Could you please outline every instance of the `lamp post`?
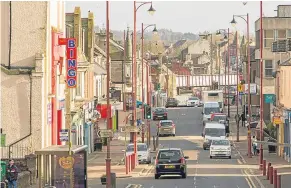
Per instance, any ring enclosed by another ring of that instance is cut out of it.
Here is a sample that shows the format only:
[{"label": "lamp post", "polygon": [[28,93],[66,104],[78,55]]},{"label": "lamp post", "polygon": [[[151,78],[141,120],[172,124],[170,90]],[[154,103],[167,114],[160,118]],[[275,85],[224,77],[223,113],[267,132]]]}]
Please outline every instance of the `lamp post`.
[{"label": "lamp post", "polygon": [[[144,29],[144,23],[142,23],[142,34],[141,41],[142,43],[141,48],[142,70],[142,119],[144,120],[145,116],[144,118],[144,61],[143,63],[144,57],[144,31],[148,28],[152,26],[154,26],[153,32],[155,33],[157,32],[156,25],[157,24],[148,24]],[[149,81],[148,77],[149,77],[148,73],[148,69],[149,65],[147,65],[146,83],[147,87],[147,104],[150,105],[149,100],[149,94],[148,89]],[[144,143],[144,126],[142,129],[142,143]],[[147,127],[151,126],[150,125],[150,121],[151,120],[147,119]],[[147,129],[148,131],[150,130],[148,129]],[[148,133],[149,135],[149,132]]]},{"label": "lamp post", "polygon": [[[133,98],[132,102],[133,106],[133,113],[132,118],[133,122],[133,126],[136,126],[136,88],[137,90],[136,83],[136,73],[137,75],[136,66],[136,14],[139,8],[144,5],[147,4],[151,4],[151,5],[148,11],[151,15],[152,14],[156,11],[155,10],[152,6],[152,2],[151,1],[147,2],[138,2],[134,1],[134,19],[133,38],[133,66],[132,73],[133,78],[132,89],[132,94]],[[137,157],[137,136],[135,131],[133,138],[134,144],[134,154],[135,158],[134,162],[134,166],[136,165]],[[141,5],[137,6],[137,3]]]},{"label": "lamp post", "polygon": [[[228,66],[228,71],[226,71],[226,63],[225,66],[225,73],[228,72],[228,82],[227,80],[228,84],[227,99],[228,113],[228,117],[230,117],[230,103],[229,101],[230,91],[229,87],[230,89],[230,50],[229,46],[230,40],[229,42],[230,35],[234,36],[232,32],[231,34],[229,31],[229,27],[228,29],[219,29],[217,33],[215,33],[219,35],[222,33],[219,31],[224,31],[226,33],[227,31],[227,37],[225,34],[224,40],[227,41],[228,45],[228,64],[227,68]],[[225,95],[226,93],[226,75],[225,77]],[[237,113],[238,115],[238,111],[237,109]]]},{"label": "lamp post", "polygon": [[[263,103],[264,105],[263,96],[263,27],[261,26],[263,26],[262,22],[263,23],[262,19],[263,15],[263,4],[261,0],[260,3],[260,141],[263,141]],[[261,143],[260,145],[260,156],[259,160],[260,164],[260,169],[263,169],[263,147]]]},{"label": "lamp post", "polygon": [[[110,57],[109,48],[109,35],[110,37],[109,28],[109,1],[106,1],[106,63],[107,79],[106,83],[107,83],[106,97],[107,103],[107,128],[109,131],[110,127],[110,111],[111,109],[109,108],[110,102],[109,95],[110,89],[110,64],[109,55]],[[106,188],[111,188],[111,159],[110,142],[110,138],[107,138],[107,149],[106,168]]]},{"label": "lamp post", "polygon": [[248,52],[247,57],[248,55],[248,72],[247,70],[248,76],[248,115],[249,113],[248,120],[248,153],[248,157],[250,158],[252,157],[251,146],[251,131],[250,127],[251,119],[251,107],[250,102],[251,104],[250,98],[251,100],[250,89],[250,77],[251,73],[250,68],[251,68],[250,61],[250,44],[249,27],[249,14],[245,14],[247,15],[233,15],[233,20],[229,23],[234,24],[236,24],[237,23],[235,19],[235,17],[238,17],[242,19],[246,22],[247,26],[247,34]]}]

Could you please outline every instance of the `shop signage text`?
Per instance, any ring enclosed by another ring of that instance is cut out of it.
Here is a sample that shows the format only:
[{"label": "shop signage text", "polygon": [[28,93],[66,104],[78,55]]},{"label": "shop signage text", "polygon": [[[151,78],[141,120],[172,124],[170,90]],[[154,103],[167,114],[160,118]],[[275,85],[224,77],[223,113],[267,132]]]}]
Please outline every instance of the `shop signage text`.
[{"label": "shop signage text", "polygon": [[66,49],[67,61],[66,65],[67,75],[66,74],[67,86],[69,88],[76,88],[77,84],[77,52],[76,39],[74,38],[59,38],[59,45],[66,45]]}]

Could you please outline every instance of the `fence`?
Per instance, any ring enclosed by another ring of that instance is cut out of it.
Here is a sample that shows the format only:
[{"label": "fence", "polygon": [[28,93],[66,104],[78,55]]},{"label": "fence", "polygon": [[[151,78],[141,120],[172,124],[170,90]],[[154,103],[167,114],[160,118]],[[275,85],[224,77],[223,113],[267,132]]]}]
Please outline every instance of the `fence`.
[{"label": "fence", "polygon": [[31,154],[31,152],[28,147],[18,146],[16,146],[10,147],[10,152],[9,150],[9,146],[3,146],[5,147],[0,147],[1,153],[1,158],[7,158],[5,159],[10,158],[24,158],[26,154],[27,155]]}]

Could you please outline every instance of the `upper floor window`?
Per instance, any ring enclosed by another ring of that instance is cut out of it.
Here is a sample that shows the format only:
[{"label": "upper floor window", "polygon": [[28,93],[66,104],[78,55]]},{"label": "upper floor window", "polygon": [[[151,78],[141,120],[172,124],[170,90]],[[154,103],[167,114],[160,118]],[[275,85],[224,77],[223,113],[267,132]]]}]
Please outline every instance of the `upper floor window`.
[{"label": "upper floor window", "polygon": [[76,92],[76,96],[81,97],[82,95],[82,77],[83,73],[82,72],[78,72],[77,75],[77,83]]},{"label": "upper floor window", "polygon": [[287,34],[285,29],[281,30],[274,30],[274,37],[275,41],[278,40],[282,40],[286,39],[286,35],[287,37],[286,33]]},{"label": "upper floor window", "polygon": [[264,47],[266,48],[270,48],[272,46],[272,42],[274,42],[274,30],[264,30],[264,37],[263,35],[264,39]]},{"label": "upper floor window", "polygon": [[291,29],[288,29],[287,32],[287,38],[291,38]]},{"label": "upper floor window", "polygon": [[273,61],[271,60],[265,60],[265,77],[272,77],[273,67]]}]

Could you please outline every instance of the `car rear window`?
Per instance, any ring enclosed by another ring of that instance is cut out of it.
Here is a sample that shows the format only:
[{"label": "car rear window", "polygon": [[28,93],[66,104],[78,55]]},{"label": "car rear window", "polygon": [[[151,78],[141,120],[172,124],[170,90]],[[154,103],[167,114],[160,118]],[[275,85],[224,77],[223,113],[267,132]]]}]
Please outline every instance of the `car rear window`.
[{"label": "car rear window", "polygon": [[221,120],[227,121],[226,120],[226,116],[218,115],[217,115],[213,117],[213,121],[217,121],[217,122]]},{"label": "car rear window", "polygon": [[229,141],[227,140],[213,140],[212,143],[212,145],[222,145],[226,146],[229,145]]},{"label": "car rear window", "polygon": [[158,157],[158,159],[166,159],[181,158],[181,152],[178,150],[162,150],[164,151],[160,151]]},{"label": "car rear window", "polygon": [[166,100],[171,101],[175,101],[175,98],[169,98]]},{"label": "car rear window", "polygon": [[190,100],[200,100],[196,97],[192,97],[190,98],[188,99]]},{"label": "car rear window", "polygon": [[171,126],[172,124],[172,122],[161,122],[161,126]]},{"label": "car rear window", "polygon": [[166,110],[163,108],[158,108],[154,110],[157,112],[162,112]]}]

